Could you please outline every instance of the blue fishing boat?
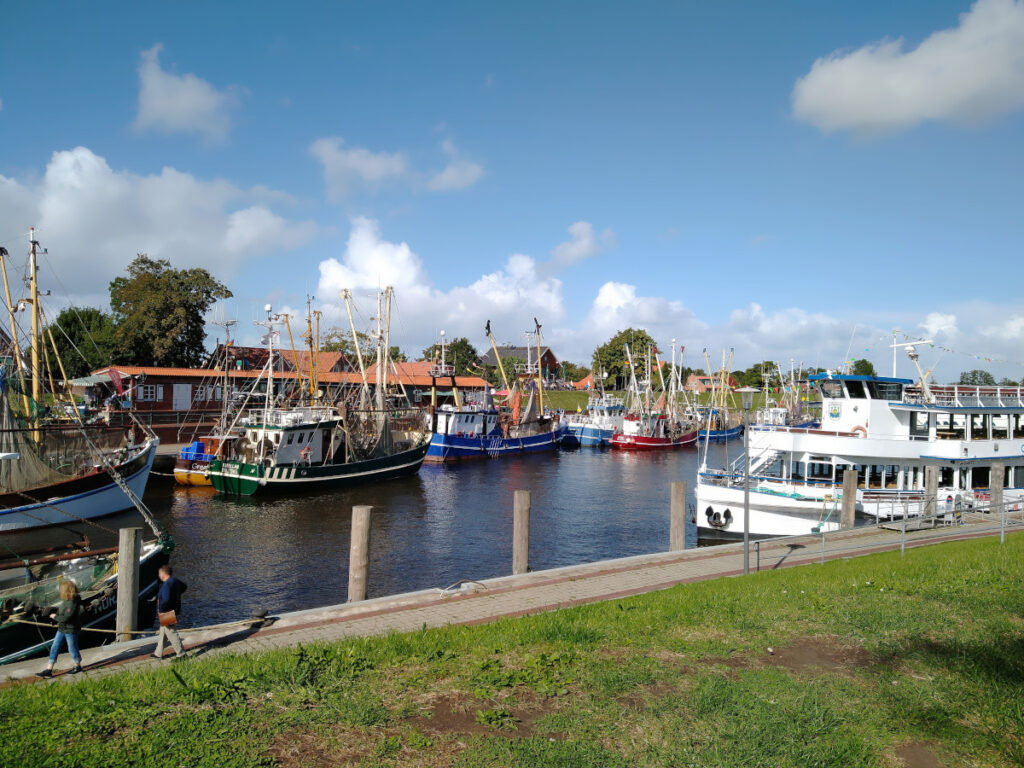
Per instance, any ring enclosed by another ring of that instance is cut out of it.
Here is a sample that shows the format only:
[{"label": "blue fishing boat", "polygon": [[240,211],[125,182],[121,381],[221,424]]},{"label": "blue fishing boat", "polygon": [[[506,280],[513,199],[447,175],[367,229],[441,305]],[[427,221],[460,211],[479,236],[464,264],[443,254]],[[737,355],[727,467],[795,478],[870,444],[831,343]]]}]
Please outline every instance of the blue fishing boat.
[{"label": "blue fishing boat", "polygon": [[[505,388],[498,402],[488,388],[481,402],[464,402],[455,385],[454,370],[444,362],[444,348],[442,339],[440,364],[431,372],[433,381],[431,414],[433,434],[424,461],[442,463],[485,458],[499,458],[509,455],[557,449],[566,429],[558,415],[545,410],[543,402],[543,381],[540,374],[540,326],[535,319],[538,363],[529,359],[514,370],[514,384],[510,386],[488,322],[485,331],[492,343]],[[438,407],[436,397],[436,379],[451,377],[455,403]]]},{"label": "blue fishing boat", "polygon": [[564,433],[560,444],[565,447],[610,447],[612,437],[617,431],[621,431],[625,414],[625,406],[622,398],[604,394],[595,393],[589,400],[586,411],[564,416]]}]

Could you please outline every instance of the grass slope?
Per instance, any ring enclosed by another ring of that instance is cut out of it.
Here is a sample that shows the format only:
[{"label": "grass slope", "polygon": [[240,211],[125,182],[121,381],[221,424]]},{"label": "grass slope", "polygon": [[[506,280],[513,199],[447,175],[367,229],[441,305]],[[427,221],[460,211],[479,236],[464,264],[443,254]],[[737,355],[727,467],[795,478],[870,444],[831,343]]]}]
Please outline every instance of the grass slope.
[{"label": "grass slope", "polygon": [[473,627],[455,627],[250,655],[187,659],[153,672],[127,673],[72,685],[17,685],[0,690],[0,762],[14,766],[256,766],[260,765],[565,766],[1004,766],[1024,764],[1024,535],[1013,535],[1002,546],[992,538],[887,554],[683,586],[647,595]]}]

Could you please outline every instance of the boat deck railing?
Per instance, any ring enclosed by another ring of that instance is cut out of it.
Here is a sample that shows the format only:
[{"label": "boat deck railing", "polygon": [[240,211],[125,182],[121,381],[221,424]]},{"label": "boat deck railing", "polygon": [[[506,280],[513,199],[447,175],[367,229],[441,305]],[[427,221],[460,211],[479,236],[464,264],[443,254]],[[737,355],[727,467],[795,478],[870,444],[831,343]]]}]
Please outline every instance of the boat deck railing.
[{"label": "boat deck railing", "polygon": [[952,407],[974,408],[981,407],[1002,407],[1019,408],[1024,407],[1024,388],[1018,387],[947,385],[929,386],[932,400],[926,403],[923,391],[920,387],[910,386],[904,390],[903,402],[909,404],[928,404]]}]

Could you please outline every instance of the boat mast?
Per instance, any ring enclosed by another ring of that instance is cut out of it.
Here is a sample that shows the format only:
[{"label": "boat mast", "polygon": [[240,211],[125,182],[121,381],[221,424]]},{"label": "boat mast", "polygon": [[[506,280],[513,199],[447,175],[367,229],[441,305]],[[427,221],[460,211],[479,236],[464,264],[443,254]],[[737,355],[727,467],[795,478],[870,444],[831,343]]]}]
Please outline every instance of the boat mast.
[{"label": "boat mast", "polygon": [[543,416],[544,408],[543,389],[544,391],[541,364],[541,348],[540,343],[541,331],[541,327],[536,317],[534,318],[537,349],[538,356],[537,359],[537,375],[538,385],[539,407],[540,414]]},{"label": "boat mast", "polygon": [[21,387],[21,394],[25,415],[28,416],[29,406],[24,377],[25,367],[19,337],[18,329],[14,314],[15,308],[12,302],[8,279],[5,257],[9,255],[5,248],[0,247],[0,270],[2,274],[9,320],[14,348],[13,352],[17,366],[19,380]]},{"label": "boat mast", "polygon": [[31,421],[34,439],[38,442],[41,436],[38,431],[39,423],[39,412],[41,400],[41,381],[39,339],[38,285],[37,278],[37,250],[38,242],[34,238],[34,226],[29,232],[30,244],[30,258],[29,269],[31,316],[31,379],[33,407]]},{"label": "boat mast", "polygon": [[485,327],[485,333],[490,341],[494,352],[498,367],[502,377],[506,392],[509,393],[507,397],[511,397],[511,390],[497,347],[493,334],[491,330],[490,320],[488,320]]},{"label": "boat mast", "polygon": [[[386,393],[391,360],[390,351],[390,334],[391,306],[393,295],[393,287],[387,286],[384,291],[385,315],[384,328],[383,351],[384,367],[383,374],[383,384],[381,385]],[[384,405],[384,395],[382,395],[382,410]],[[381,373],[378,369],[378,380],[380,380]]]},{"label": "boat mast", "polygon": [[271,304],[267,303],[264,308],[268,319],[264,322],[256,321],[255,325],[266,327],[269,350],[268,363],[268,374],[267,395],[264,410],[264,424],[266,424],[271,406],[274,399],[274,351],[273,340],[274,332],[273,328],[275,323],[279,321],[279,316],[272,314],[272,309]]},{"label": "boat mast", "polygon": [[[225,434],[229,397],[230,351],[232,346],[231,331],[232,326],[238,323],[236,320],[228,320],[226,319],[221,322],[213,322],[214,325],[225,327],[224,362],[224,373],[222,389],[222,409],[220,417],[218,421],[218,431],[221,436]],[[220,445],[218,442],[217,455],[220,455]]]},{"label": "boat mast", "polygon": [[360,397],[360,408],[365,409],[368,396],[368,383],[362,353],[354,323],[351,305],[352,293],[347,289],[341,290],[341,298],[345,301],[348,319],[349,319],[353,342],[360,371],[362,382],[362,391]]}]

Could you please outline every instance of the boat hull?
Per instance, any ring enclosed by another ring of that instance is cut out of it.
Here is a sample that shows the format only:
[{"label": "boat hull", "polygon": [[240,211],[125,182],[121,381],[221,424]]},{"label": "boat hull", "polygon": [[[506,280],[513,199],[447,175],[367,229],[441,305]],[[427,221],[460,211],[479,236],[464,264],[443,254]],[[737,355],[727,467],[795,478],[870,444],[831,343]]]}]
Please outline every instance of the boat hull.
[{"label": "boat hull", "polygon": [[208,476],[208,472],[210,464],[210,459],[185,459],[178,457],[173,471],[176,484],[188,486],[211,486],[212,482]]},{"label": "boat hull", "polygon": [[335,488],[362,483],[381,481],[414,474],[419,470],[430,444],[425,441],[422,445],[384,457],[333,465],[312,465],[301,463],[268,467],[236,461],[214,459],[211,463],[207,475],[216,491],[225,495],[246,496],[280,493],[297,493]]},{"label": "boat hull", "polygon": [[729,429],[719,430],[700,430],[699,437],[700,441],[717,442],[723,442],[729,440],[738,438],[742,435],[743,427],[740,425]]},{"label": "boat hull", "polygon": [[433,434],[425,460],[432,463],[441,463],[490,458],[500,458],[505,456],[533,452],[548,451],[556,449],[563,436],[564,428],[522,437],[478,436],[471,437],[454,435]]},{"label": "boat hull", "polygon": [[[15,621],[0,623],[0,665],[44,655],[48,652],[56,632],[56,624],[51,628],[22,623]],[[140,591],[136,627],[148,627],[154,619],[155,604],[146,600],[156,593],[159,585],[158,568],[169,560],[169,551],[159,544],[140,559],[139,578]],[[117,577],[116,572],[105,578],[98,593],[85,598],[86,618],[82,626],[87,628],[108,629],[115,626],[117,606]],[[110,640],[111,634],[97,632],[82,632],[79,637],[81,647],[91,647]],[[32,620],[45,623],[42,616],[35,616]]]},{"label": "boat hull", "polygon": [[[0,534],[69,523],[80,519],[93,519],[133,508],[133,503],[105,470],[39,489],[28,490],[21,494],[10,493],[0,496],[0,505],[6,506],[0,510]],[[159,442],[155,437],[133,459],[117,466],[117,470],[135,495],[141,498],[144,493]],[[25,504],[26,496],[46,500]],[[10,505],[15,499],[18,505]]]},{"label": "boat hull", "polygon": [[676,449],[695,444],[697,440],[697,431],[693,431],[675,438],[663,437],[651,437],[639,435],[627,435],[618,433],[613,436],[610,442],[611,447],[617,450],[640,451],[667,450]]},{"label": "boat hull", "polygon": [[570,424],[566,428],[560,442],[563,447],[609,447],[615,430],[610,427],[604,428],[588,425]]}]

